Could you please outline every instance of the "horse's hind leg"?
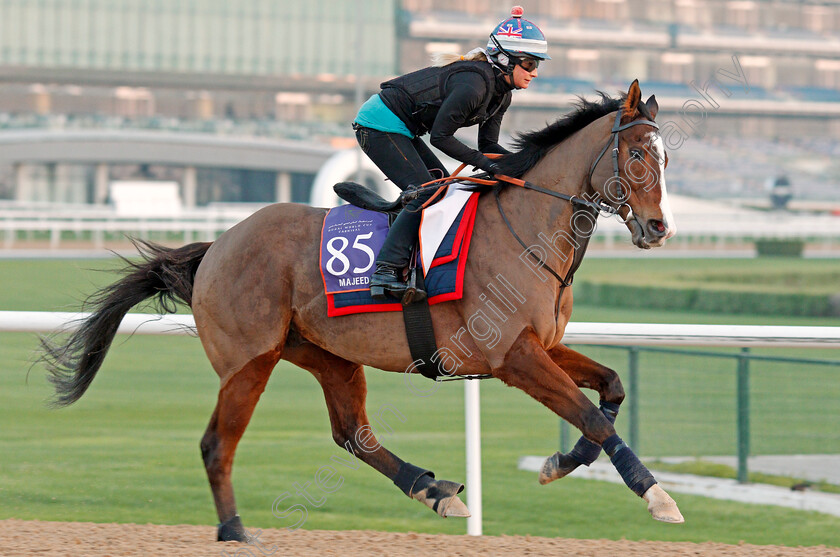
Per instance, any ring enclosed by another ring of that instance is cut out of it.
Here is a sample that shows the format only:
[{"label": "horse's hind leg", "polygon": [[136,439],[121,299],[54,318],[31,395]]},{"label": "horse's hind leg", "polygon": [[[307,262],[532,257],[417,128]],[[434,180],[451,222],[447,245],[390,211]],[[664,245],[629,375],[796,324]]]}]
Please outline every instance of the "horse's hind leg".
[{"label": "horse's hind leg", "polygon": [[229,379],[220,390],[216,407],[200,444],[202,454],[220,522],[218,529],[218,541],[248,541],[244,527],[237,513],[231,478],[232,463],[237,446],[252,416],[254,409],[279,358],[279,353],[271,352],[253,359]]},{"label": "horse's hind leg", "polygon": [[617,435],[613,426],[603,413],[591,403],[570,378],[552,359],[543,347],[537,335],[531,328],[526,328],[520,335],[508,351],[501,366],[493,370],[493,375],[510,385],[519,388],[580,429],[586,438],[602,446],[628,487],[648,502],[648,509],[655,519],[667,522],[684,522],[675,502],[657,484],[652,475],[631,450]]},{"label": "horse's hind leg", "polygon": [[[329,412],[333,437],[337,444],[393,481],[406,495],[423,503],[443,517],[469,517],[468,507],[456,496],[465,488],[462,484],[444,480],[435,480],[433,473],[403,461],[382,446],[375,436],[367,416],[365,405],[367,390],[363,367],[334,355],[313,344],[304,341],[297,343],[289,343],[284,347],[283,358],[311,372],[321,384]],[[384,417],[395,417],[404,420],[400,414],[391,407],[386,415],[384,406],[378,417],[380,429],[387,432],[391,429]],[[344,458],[336,461],[344,464]]]},{"label": "horse's hind leg", "polygon": [[[618,373],[563,345],[559,345],[547,352],[553,362],[561,368],[579,388],[591,388],[600,394],[600,409],[607,419],[614,424],[621,404],[625,395]],[[565,476],[581,465],[589,466],[597,459],[601,452],[601,446],[582,436],[569,454],[557,452],[546,460],[540,472],[539,482],[544,485]]]}]

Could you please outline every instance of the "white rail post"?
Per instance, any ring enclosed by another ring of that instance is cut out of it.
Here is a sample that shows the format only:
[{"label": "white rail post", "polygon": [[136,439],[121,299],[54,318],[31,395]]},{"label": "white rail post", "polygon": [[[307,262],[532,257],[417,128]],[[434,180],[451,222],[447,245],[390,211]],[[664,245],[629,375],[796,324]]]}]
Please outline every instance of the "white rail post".
[{"label": "white rail post", "polygon": [[480,427],[480,399],[479,380],[465,380],[465,425],[466,447],[466,476],[467,504],[471,514],[467,521],[467,534],[473,536],[482,536],[482,530],[481,442]]}]

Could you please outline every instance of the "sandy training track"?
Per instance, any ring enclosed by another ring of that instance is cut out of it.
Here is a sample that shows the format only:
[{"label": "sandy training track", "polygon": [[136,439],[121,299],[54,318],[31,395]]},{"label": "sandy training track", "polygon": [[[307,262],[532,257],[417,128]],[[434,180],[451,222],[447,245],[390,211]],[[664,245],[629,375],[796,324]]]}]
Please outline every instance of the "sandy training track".
[{"label": "sandy training track", "polygon": [[500,555],[507,557],[522,555],[535,555],[650,557],[682,556],[707,557],[840,557],[840,548],[815,547],[793,548],[777,546],[729,545],[715,543],[651,542],[588,540],[511,536],[474,538],[466,536],[436,535],[366,531],[308,531],[264,530],[259,536],[258,545],[213,542],[215,527],[185,525],[177,526],[46,522],[38,521],[0,520],[0,555],[19,557],[39,556],[60,557],[74,557],[161,556],[174,557],[234,556],[238,557],[267,555],[286,556],[429,556],[477,556]]}]

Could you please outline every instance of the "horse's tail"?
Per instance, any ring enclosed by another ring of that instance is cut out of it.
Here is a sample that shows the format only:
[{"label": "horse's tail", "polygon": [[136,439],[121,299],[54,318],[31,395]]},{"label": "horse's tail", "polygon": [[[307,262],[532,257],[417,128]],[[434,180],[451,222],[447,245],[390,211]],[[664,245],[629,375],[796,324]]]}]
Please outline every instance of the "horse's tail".
[{"label": "horse's tail", "polygon": [[55,337],[41,337],[42,352],[39,361],[43,362],[50,373],[49,379],[56,388],[56,396],[52,404],[57,407],[67,406],[79,399],[86,391],[102,364],[122,319],[133,306],[149,298],[155,298],[153,302],[161,313],[175,313],[178,301],[191,305],[194,276],[211,243],[195,243],[174,249],[143,241],[134,241],[135,245],[142,256],[142,262],[126,261],[127,265],[122,272],[125,276],[120,280],[96,292],[86,300],[84,306],[92,310],[91,315],[79,323],[78,329],[64,342],[55,342]]}]

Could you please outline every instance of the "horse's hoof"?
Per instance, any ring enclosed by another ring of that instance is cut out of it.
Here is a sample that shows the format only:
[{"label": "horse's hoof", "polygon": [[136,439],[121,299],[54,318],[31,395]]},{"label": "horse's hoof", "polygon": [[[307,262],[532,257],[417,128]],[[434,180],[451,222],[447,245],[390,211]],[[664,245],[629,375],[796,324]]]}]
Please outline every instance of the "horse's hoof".
[{"label": "horse's hoof", "polygon": [[247,543],[249,539],[241,520],[240,516],[238,514],[218,525],[217,541],[225,541],[223,542],[233,541]]},{"label": "horse's hoof", "polygon": [[465,485],[445,480],[435,480],[428,476],[424,476],[419,479],[412,490],[411,497],[423,503],[442,517],[470,517],[470,511],[457,495],[464,489]]},{"label": "horse's hoof", "polygon": [[656,483],[644,493],[643,498],[648,504],[648,510],[653,518],[660,521],[670,523],[684,523],[685,519],[680,512],[675,501]]},{"label": "horse's hoof", "polygon": [[449,498],[449,502],[445,505],[443,517],[447,517],[466,518],[472,516],[468,508],[457,495]]},{"label": "horse's hoof", "polygon": [[547,458],[542,467],[539,474],[539,484],[545,485],[553,481],[564,477],[577,468],[580,464],[571,457],[560,452],[556,452],[553,456]]}]

